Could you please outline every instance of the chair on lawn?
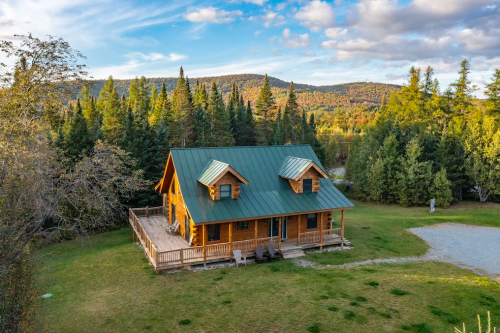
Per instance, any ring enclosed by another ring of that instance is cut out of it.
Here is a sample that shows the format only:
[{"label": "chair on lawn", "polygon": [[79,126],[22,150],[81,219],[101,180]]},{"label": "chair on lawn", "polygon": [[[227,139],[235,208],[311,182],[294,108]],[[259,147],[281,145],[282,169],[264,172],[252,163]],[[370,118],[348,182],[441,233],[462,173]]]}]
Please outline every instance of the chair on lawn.
[{"label": "chair on lawn", "polygon": [[246,257],[241,255],[241,250],[233,250],[233,255],[235,260],[236,266],[237,268],[238,266],[238,265],[242,263],[246,266],[247,260],[246,262]]},{"label": "chair on lawn", "polygon": [[255,253],[256,255],[256,262],[258,263],[262,263],[267,261],[268,260],[267,257],[264,256],[263,252],[262,247],[258,246],[256,249]]},{"label": "chair on lawn", "polygon": [[278,250],[276,251],[274,247],[270,244],[268,244],[267,249],[267,255],[270,261],[271,260],[279,260],[282,255],[280,250]]}]

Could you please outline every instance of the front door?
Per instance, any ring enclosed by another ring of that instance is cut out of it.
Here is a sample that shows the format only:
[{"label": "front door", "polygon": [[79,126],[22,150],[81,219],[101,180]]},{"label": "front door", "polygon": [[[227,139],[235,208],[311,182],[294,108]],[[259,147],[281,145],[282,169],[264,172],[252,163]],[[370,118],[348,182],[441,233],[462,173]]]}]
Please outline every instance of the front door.
[{"label": "front door", "polygon": [[281,238],[282,240],[287,239],[287,223],[288,217],[283,217],[282,219]]},{"label": "front door", "polygon": [[279,218],[275,217],[276,218],[271,218],[269,224],[269,237],[274,237],[279,235]]},{"label": "front door", "polygon": [[175,223],[175,206],[172,202],[171,205],[171,219],[170,223],[173,224]]},{"label": "front door", "polygon": [[189,243],[190,237],[190,225],[188,216],[186,214],[185,219],[185,238]]}]

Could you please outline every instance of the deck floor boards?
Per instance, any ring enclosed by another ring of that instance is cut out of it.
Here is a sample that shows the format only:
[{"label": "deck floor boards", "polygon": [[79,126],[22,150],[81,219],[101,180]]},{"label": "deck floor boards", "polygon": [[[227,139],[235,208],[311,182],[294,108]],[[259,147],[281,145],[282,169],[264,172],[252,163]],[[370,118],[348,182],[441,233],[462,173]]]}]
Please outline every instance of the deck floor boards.
[{"label": "deck floor boards", "polygon": [[188,242],[184,239],[180,235],[176,233],[171,235],[167,233],[166,228],[168,223],[166,218],[162,215],[156,215],[148,217],[139,217],[138,219],[144,230],[159,252],[179,249],[184,248],[189,248]]}]

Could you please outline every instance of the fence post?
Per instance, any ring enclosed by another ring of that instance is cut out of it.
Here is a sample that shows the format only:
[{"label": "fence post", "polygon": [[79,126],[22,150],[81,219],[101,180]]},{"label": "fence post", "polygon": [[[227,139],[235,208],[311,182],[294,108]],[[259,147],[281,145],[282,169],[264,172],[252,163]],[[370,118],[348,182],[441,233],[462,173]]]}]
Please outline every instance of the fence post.
[{"label": "fence post", "polygon": [[183,262],[183,250],[181,247],[180,252],[180,259],[182,265]]},{"label": "fence post", "polygon": [[297,215],[297,246],[300,246],[300,225],[301,215]]},{"label": "fence post", "polygon": [[206,225],[201,226],[203,227],[203,259],[205,262],[206,258],[206,236],[207,238],[206,231]]},{"label": "fence post", "polygon": [[[321,212],[319,213],[320,217],[320,231],[319,240],[320,244],[323,244],[322,243],[323,241],[323,213]],[[323,245],[320,245],[320,251],[322,250],[322,246]]]},{"label": "fence post", "polygon": [[341,245],[343,248],[344,244],[344,224],[345,214],[345,210],[342,210],[341,221]]},{"label": "fence post", "polygon": [[149,217],[149,208],[147,205],[146,210],[146,217]]}]

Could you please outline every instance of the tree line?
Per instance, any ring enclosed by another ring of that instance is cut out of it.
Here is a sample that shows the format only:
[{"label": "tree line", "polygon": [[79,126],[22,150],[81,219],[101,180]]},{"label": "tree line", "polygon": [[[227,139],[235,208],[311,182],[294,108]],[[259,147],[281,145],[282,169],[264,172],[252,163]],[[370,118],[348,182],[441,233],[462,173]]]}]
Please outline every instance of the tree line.
[{"label": "tree line", "polygon": [[[181,66],[176,86],[171,95],[167,93],[165,82],[161,84],[159,91],[144,77],[136,78],[130,86],[128,97],[123,93],[119,97],[113,77],[108,79],[97,97],[92,96],[89,83],[85,83],[78,94],[78,98],[61,111],[52,113],[50,119],[52,131],[56,133],[53,144],[60,149],[69,160],[76,162],[88,154],[99,140],[115,145],[129,153],[136,160],[135,169],[143,171],[144,179],[157,183],[161,177],[170,148],[270,145],[295,144],[310,144],[322,160],[324,156],[324,152],[316,136],[316,124],[314,113],[307,117],[304,109],[299,106],[292,81],[284,110],[276,103],[266,74],[255,106],[239,92],[237,83],[233,81],[231,91],[225,103],[216,83],[212,81],[209,89],[197,81],[193,90]],[[151,190],[141,191],[126,203],[133,206],[152,205],[161,201],[155,191]]]},{"label": "tree line", "polygon": [[430,66],[422,73],[421,69],[412,67],[409,72],[409,79],[400,92],[392,93],[387,100],[384,95],[381,106],[373,119],[366,123],[361,134],[353,137],[346,164],[346,178],[350,183],[350,189],[355,197],[365,200],[389,203],[398,203],[405,206],[427,204],[430,198],[435,198],[437,206],[446,207],[454,200],[461,200],[465,197],[476,198],[483,202],[489,200],[500,192],[500,70],[496,70],[485,92],[487,99],[483,102],[477,100],[474,96],[476,89],[470,82],[470,63],[465,59],[461,64],[458,79],[444,91],[440,90],[439,82],[433,78],[433,70]]}]

